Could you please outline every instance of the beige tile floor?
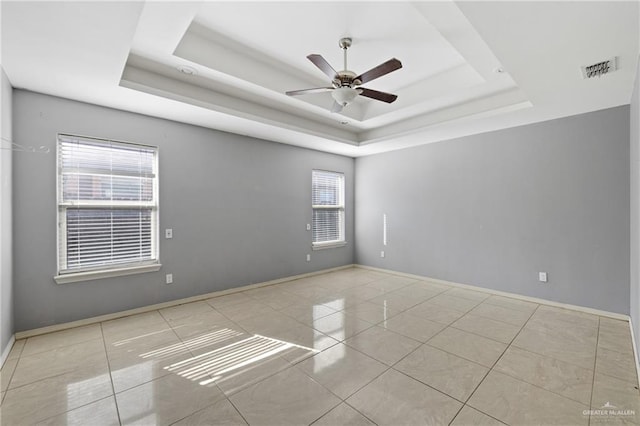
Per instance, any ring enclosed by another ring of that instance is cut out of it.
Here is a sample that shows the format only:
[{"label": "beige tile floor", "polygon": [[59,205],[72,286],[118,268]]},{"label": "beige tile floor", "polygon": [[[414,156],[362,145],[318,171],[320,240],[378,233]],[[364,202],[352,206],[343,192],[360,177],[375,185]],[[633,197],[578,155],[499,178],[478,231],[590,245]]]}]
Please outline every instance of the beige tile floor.
[{"label": "beige tile floor", "polygon": [[622,321],[444,285],[360,269],[350,269],[17,341],[0,373],[0,425],[114,425],[123,424],[158,425],[242,424],[263,425],[525,425],[534,424],[579,425],[640,424],[640,399],[628,324]]}]

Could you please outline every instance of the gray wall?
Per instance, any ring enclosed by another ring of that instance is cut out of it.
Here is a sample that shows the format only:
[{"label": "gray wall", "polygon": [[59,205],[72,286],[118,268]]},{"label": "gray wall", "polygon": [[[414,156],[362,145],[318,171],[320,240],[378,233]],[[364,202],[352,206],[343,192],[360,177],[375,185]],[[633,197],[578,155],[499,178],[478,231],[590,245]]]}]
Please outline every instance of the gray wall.
[{"label": "gray wall", "polygon": [[[12,151],[7,149],[0,149],[0,355],[4,353],[14,332],[12,260]],[[0,77],[1,81],[0,92],[0,110],[1,114],[0,125],[0,133],[3,139],[2,148],[9,148],[11,144],[4,139],[12,140],[12,88],[4,71],[0,66]]]},{"label": "gray wall", "polygon": [[[14,89],[14,136],[17,140],[50,146],[52,154],[15,156],[13,165],[14,203],[14,244],[15,328],[19,331],[93,316],[190,296],[352,263],[354,258],[353,213],[354,159],[280,144]],[[160,229],[173,228],[173,240],[160,239],[161,270],[154,273],[60,285],[53,280],[56,270],[56,166],[55,145],[57,132],[115,139],[159,146],[160,206]],[[311,172],[313,168],[344,172],[346,180],[346,228],[347,246],[311,252],[311,232],[304,229],[311,220]],[[173,285],[164,285],[165,273],[173,273]],[[304,256],[310,252],[312,261],[308,264]]]},{"label": "gray wall", "polygon": [[[357,263],[615,312],[628,314],[629,305],[629,106],[616,108],[362,158],[356,159],[356,259]],[[382,245],[382,214],[388,217],[388,247]],[[538,271],[549,273],[549,283],[538,283]],[[387,257],[379,257],[384,248]]]},{"label": "gray wall", "polygon": [[640,86],[640,61],[636,73],[636,78],[631,100],[630,109],[630,257],[631,261],[630,276],[630,315],[634,329],[636,344],[640,354],[640,198]]}]

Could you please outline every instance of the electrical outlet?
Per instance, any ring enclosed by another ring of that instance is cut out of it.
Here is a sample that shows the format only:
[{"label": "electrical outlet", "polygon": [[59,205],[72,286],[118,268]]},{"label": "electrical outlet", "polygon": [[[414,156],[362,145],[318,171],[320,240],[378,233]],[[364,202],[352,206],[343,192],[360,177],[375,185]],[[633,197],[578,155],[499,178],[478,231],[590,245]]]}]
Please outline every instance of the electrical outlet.
[{"label": "electrical outlet", "polygon": [[539,281],[544,283],[548,282],[548,277],[546,272],[539,272]]},{"label": "electrical outlet", "polygon": [[172,239],[172,230],[171,228],[167,228],[165,231],[165,238],[168,239]]},{"label": "electrical outlet", "polygon": [[306,256],[306,261],[309,262],[310,262],[311,258],[311,256],[312,255],[308,254]]},{"label": "electrical outlet", "polygon": [[310,224],[306,224],[306,230],[309,231],[311,230],[311,226]]},{"label": "electrical outlet", "polygon": [[166,284],[172,284],[173,282],[173,275],[171,274],[166,274]]},{"label": "electrical outlet", "polygon": [[381,251],[380,253],[380,257],[383,258],[385,257],[385,251]]}]

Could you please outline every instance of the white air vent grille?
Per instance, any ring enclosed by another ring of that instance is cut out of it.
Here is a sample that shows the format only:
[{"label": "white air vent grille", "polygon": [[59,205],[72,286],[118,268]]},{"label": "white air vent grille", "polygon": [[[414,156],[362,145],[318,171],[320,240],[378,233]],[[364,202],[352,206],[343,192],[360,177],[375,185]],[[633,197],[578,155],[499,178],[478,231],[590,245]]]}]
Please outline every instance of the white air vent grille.
[{"label": "white air vent grille", "polygon": [[612,58],[593,64],[581,67],[581,72],[584,79],[587,79],[595,77],[600,77],[605,74],[613,72],[617,69],[617,57],[612,57]]}]

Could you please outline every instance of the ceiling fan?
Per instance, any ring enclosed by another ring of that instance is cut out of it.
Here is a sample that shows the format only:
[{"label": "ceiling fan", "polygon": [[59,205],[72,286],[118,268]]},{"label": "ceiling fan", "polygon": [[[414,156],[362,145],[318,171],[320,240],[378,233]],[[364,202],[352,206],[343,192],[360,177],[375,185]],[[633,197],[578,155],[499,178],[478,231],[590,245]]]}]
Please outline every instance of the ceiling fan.
[{"label": "ceiling fan", "polygon": [[332,87],[322,87],[291,91],[286,92],[287,95],[292,96],[325,92],[331,92],[334,102],[330,112],[339,112],[359,95],[388,103],[392,103],[397,99],[397,95],[370,89],[358,86],[360,86],[403,67],[401,62],[395,58],[389,60],[359,75],[347,69],[347,49],[352,45],[352,38],[341,38],[339,41],[340,48],[343,49],[344,61],[344,70],[336,72],[328,62],[319,54],[313,54],[306,56],[310,61],[331,79]]}]

